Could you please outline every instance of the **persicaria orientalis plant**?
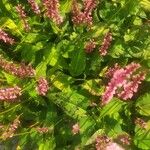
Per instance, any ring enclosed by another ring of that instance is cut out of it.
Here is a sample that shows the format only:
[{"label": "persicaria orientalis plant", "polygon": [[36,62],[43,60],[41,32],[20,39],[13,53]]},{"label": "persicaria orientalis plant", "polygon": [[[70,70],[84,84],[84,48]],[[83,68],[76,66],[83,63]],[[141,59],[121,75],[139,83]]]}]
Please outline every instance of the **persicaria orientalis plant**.
[{"label": "persicaria orientalis plant", "polygon": [[1,0],[0,3],[0,99],[0,149],[35,150],[57,150],[61,149],[72,150],[76,149],[95,150],[146,150],[150,149],[150,135],[149,131],[150,105],[150,65],[149,61],[150,35],[150,5],[148,0],[121,1],[109,0],[37,0],[17,1]]}]

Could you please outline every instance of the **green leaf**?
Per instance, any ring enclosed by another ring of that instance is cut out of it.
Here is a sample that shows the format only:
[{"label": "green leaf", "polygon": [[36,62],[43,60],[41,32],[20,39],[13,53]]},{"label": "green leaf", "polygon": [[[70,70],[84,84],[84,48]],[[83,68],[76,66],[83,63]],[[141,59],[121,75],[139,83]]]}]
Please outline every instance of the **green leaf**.
[{"label": "green leaf", "polygon": [[70,67],[70,73],[74,76],[78,76],[83,73],[84,69],[85,71],[86,63],[86,58],[85,53],[83,47],[81,47],[72,52],[72,55]]},{"label": "green leaf", "polygon": [[12,75],[5,72],[3,72],[4,75],[6,79],[8,84],[13,85],[18,83],[19,81],[19,79]]},{"label": "green leaf", "polygon": [[47,149],[55,150],[55,146],[56,146],[54,137],[50,137],[52,138],[49,138],[45,141],[40,143],[38,150],[49,150]]},{"label": "green leaf", "polygon": [[40,76],[45,77],[46,77],[47,64],[44,62],[40,63],[36,68],[36,76],[38,77],[42,77]]},{"label": "green leaf", "polygon": [[91,116],[88,116],[80,118],[79,123],[80,128],[81,142],[81,146],[84,147],[89,141],[91,137],[92,136],[95,129],[96,122],[95,121]]},{"label": "green leaf", "polygon": [[61,3],[61,8],[60,6],[61,13],[65,13],[63,14],[68,13],[71,11],[72,5],[72,0],[66,0]]},{"label": "green leaf", "polygon": [[140,3],[143,8],[148,11],[150,11],[150,1],[148,0],[141,0]]},{"label": "green leaf", "polygon": [[30,43],[35,43],[42,40],[46,40],[47,38],[47,36],[42,34],[43,33],[28,33],[27,36],[26,36],[23,38],[23,42]]},{"label": "green leaf", "polygon": [[56,65],[59,59],[59,51],[54,47],[52,47],[50,52],[49,53],[48,57],[49,65],[54,66]]},{"label": "green leaf", "polygon": [[137,110],[141,115],[150,116],[150,94],[146,93],[148,94],[146,94],[138,99],[136,103]]},{"label": "green leaf", "polygon": [[19,29],[17,25],[16,25],[14,21],[7,17],[2,17],[0,21],[0,27],[3,28],[8,28],[15,36],[15,34],[20,36],[21,35],[22,37],[22,34]]},{"label": "green leaf", "polygon": [[74,80],[71,76],[67,75],[63,74],[65,73],[59,72],[55,75],[52,75],[51,78],[52,82],[53,80],[53,85],[60,90],[66,92],[68,92],[69,87],[70,89],[70,83],[71,85],[74,81]]},{"label": "green leaf", "polygon": [[57,105],[62,109],[63,109],[66,114],[75,119],[80,118],[87,116],[87,110],[86,112],[87,104],[86,106],[87,100],[87,98],[82,95],[79,94],[74,91],[69,91],[66,93],[67,92],[56,93],[50,94],[50,93],[47,95],[50,100]]},{"label": "green leaf", "polygon": [[100,79],[96,79],[94,80],[86,80],[82,86],[83,86],[83,88],[89,91],[89,93],[93,94],[91,95],[101,96],[101,95],[103,91],[103,87],[99,87],[99,85],[102,81]]},{"label": "green leaf", "polygon": [[100,114],[99,120],[100,120],[104,117],[108,115],[110,116],[114,114],[115,114],[115,113],[120,111],[123,105],[125,105],[125,103],[120,100],[119,100],[115,98],[111,101],[111,102],[104,106],[101,111]]},{"label": "green leaf", "polygon": [[137,131],[136,130],[136,134],[134,138],[134,142],[137,147],[144,150],[149,150],[150,148],[150,130],[147,131],[140,129]]}]

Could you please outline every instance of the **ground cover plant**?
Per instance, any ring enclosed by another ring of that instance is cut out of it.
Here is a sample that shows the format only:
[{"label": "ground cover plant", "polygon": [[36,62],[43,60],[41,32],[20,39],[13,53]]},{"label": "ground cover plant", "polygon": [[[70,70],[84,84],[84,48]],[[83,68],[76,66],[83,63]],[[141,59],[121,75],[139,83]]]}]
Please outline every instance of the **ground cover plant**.
[{"label": "ground cover plant", "polygon": [[150,0],[0,0],[0,149],[3,150],[109,150],[150,150]]}]

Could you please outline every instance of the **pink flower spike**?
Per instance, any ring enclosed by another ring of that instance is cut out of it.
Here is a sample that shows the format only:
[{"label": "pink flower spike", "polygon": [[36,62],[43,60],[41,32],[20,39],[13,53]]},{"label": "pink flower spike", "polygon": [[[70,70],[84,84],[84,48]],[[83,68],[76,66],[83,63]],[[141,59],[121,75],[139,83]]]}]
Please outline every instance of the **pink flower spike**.
[{"label": "pink flower spike", "polygon": [[111,80],[106,88],[106,89],[103,95],[102,96],[102,105],[104,105],[110,102],[116,92],[117,88],[123,86],[121,85],[125,84],[126,80],[125,81],[126,76],[125,72],[126,73],[124,69],[119,69],[115,71],[113,76]]},{"label": "pink flower spike", "polygon": [[2,134],[3,141],[4,140],[5,140],[14,136],[15,133],[20,124],[20,121],[18,116],[13,122],[14,123],[10,124],[6,131]]},{"label": "pink flower spike", "polygon": [[88,25],[92,25],[92,20],[93,20],[92,16],[92,12],[96,6],[97,5],[97,1],[95,0],[84,0],[83,4],[84,6],[83,5],[84,10],[82,12],[81,9],[80,10],[79,5],[76,0],[73,0],[72,13],[72,20],[75,25],[85,24]]},{"label": "pink flower spike", "polygon": [[11,45],[15,43],[14,40],[15,39],[10,38],[6,32],[4,32],[1,28],[0,31],[0,40],[1,40],[6,43],[11,44]]},{"label": "pink flower spike", "polygon": [[118,94],[118,97],[124,100],[131,99],[133,97],[134,93],[136,93],[138,90],[139,84],[141,84],[141,80],[142,82],[145,78],[145,74],[143,73],[139,74],[135,76],[133,76],[132,81],[129,82],[122,87],[124,88],[122,92]]},{"label": "pink flower spike", "polygon": [[72,20],[75,25],[78,25],[82,23],[83,21],[84,16],[83,11],[82,13],[79,7],[79,5],[76,0],[73,0],[72,9]]},{"label": "pink flower spike", "polygon": [[96,46],[96,44],[92,38],[91,40],[86,43],[85,46],[85,52],[87,53],[91,53],[94,49]]},{"label": "pink flower spike", "polygon": [[43,5],[44,5],[46,10],[45,15],[49,18],[51,19],[59,25],[60,24],[64,21],[63,20],[59,13],[59,0],[43,0]]},{"label": "pink flower spike", "polygon": [[28,2],[31,6],[32,9],[35,14],[39,15],[41,13],[38,5],[35,1],[36,0],[28,0]]},{"label": "pink flower spike", "polygon": [[93,21],[92,15],[92,11],[96,8],[97,4],[97,1],[95,0],[84,0],[84,10],[83,14],[84,12],[84,17],[85,23],[92,25]]},{"label": "pink flower spike", "polygon": [[25,32],[26,30],[27,32],[31,29],[28,23],[28,22],[25,11],[22,5],[20,4],[19,3],[16,7],[16,9],[24,25]]},{"label": "pink flower spike", "polygon": [[108,69],[105,74],[107,78],[112,77],[115,71],[116,71],[121,68],[118,64],[117,62],[112,68],[108,68]]},{"label": "pink flower spike", "polygon": [[16,64],[12,62],[6,61],[1,55],[0,57],[0,67],[7,72],[17,76],[21,78],[29,77],[33,77],[35,75],[35,71],[29,63],[29,65],[25,65],[23,62],[21,65]]},{"label": "pink flower spike", "polygon": [[87,16],[91,16],[92,11],[96,8],[97,4],[97,0],[84,0],[83,5],[84,3],[84,14]]},{"label": "pink flower spike", "polygon": [[106,34],[104,38],[101,46],[99,50],[100,55],[105,56],[107,53],[108,48],[109,48],[112,41],[112,34],[113,33],[110,32],[106,33]]},{"label": "pink flower spike", "polygon": [[38,84],[36,88],[37,91],[39,95],[44,96],[46,95],[49,89],[48,81],[44,78],[42,76],[37,82]]},{"label": "pink flower spike", "polygon": [[[102,103],[103,105],[106,104],[111,101],[111,100],[116,93],[120,99],[121,98],[125,100],[129,98],[132,98],[133,94],[133,93],[137,92],[138,86],[145,77],[145,74],[140,74],[132,78],[133,74],[135,74],[137,70],[140,66],[140,64],[132,63],[123,68],[119,69],[115,71],[114,72],[112,78],[108,84],[104,93],[102,96]],[[118,94],[117,89],[122,88],[123,86],[123,90],[119,93]],[[131,80],[130,82],[128,81]]]},{"label": "pink flower spike", "polygon": [[17,98],[19,98],[20,95],[21,97],[21,88],[17,86],[13,87],[0,89],[0,101],[14,102]]},{"label": "pink flower spike", "polygon": [[125,69],[126,71],[126,75],[127,73],[129,77],[132,73],[133,75],[133,71],[134,73],[139,67],[140,69],[140,64],[137,64],[133,62],[132,63],[126,66]]}]

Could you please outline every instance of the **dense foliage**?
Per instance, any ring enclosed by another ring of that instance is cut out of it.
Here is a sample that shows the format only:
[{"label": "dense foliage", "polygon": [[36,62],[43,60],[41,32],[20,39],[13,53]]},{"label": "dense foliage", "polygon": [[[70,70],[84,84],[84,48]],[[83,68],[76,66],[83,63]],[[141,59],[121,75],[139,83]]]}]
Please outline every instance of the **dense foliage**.
[{"label": "dense foliage", "polygon": [[72,150],[77,149],[84,150],[107,150],[116,149],[120,150],[125,149],[130,150],[150,149],[150,43],[150,0],[58,0],[0,0],[0,106],[0,149],[11,150],[9,149],[26,150]]}]

